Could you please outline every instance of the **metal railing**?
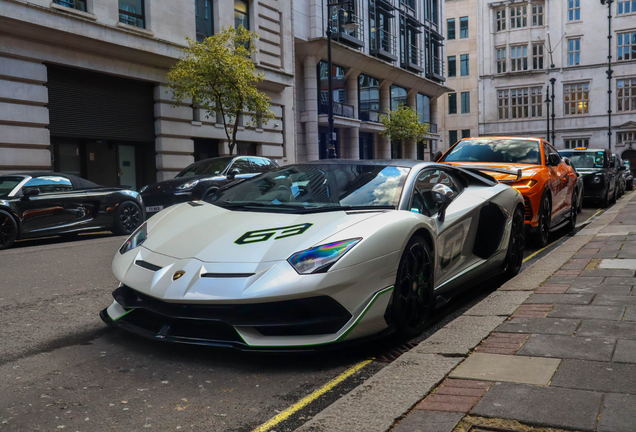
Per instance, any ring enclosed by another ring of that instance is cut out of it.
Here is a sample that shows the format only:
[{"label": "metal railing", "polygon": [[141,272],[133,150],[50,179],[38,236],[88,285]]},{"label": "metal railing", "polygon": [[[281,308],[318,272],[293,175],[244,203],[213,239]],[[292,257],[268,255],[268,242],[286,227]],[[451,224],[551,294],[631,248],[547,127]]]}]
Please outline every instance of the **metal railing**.
[{"label": "metal railing", "polygon": [[[352,42],[351,38],[356,39],[359,43],[354,44],[357,46],[363,46],[364,24],[364,20],[353,12],[342,9],[343,8],[332,7],[331,16],[331,22],[333,35],[333,39],[343,42]],[[358,26],[353,30],[347,30],[345,26],[348,24],[355,24]]]},{"label": "metal railing", "polygon": [[432,57],[428,63],[427,61],[427,68],[426,73],[427,77],[431,78],[435,78],[443,80],[445,79],[445,65],[443,61],[440,57]]},{"label": "metal railing", "polygon": [[360,119],[361,121],[365,121],[377,123],[380,123],[380,114],[378,111],[368,110],[361,110],[359,114],[360,115]]},{"label": "metal railing", "polygon": [[414,67],[418,69],[423,68],[424,64],[423,59],[423,50],[415,45],[411,44],[408,44],[405,50],[401,54],[401,59],[402,67],[409,68]]},{"label": "metal railing", "polygon": [[[337,102],[333,102],[333,115],[338,116],[349,118],[354,118],[354,106],[341,103]],[[319,114],[328,114],[328,103],[321,103],[319,107]]]},{"label": "metal railing", "polygon": [[382,50],[388,53],[392,54],[396,53],[397,49],[397,40],[396,36],[392,34],[388,31],[383,29],[376,29],[373,36],[370,40],[370,46],[371,50]]}]

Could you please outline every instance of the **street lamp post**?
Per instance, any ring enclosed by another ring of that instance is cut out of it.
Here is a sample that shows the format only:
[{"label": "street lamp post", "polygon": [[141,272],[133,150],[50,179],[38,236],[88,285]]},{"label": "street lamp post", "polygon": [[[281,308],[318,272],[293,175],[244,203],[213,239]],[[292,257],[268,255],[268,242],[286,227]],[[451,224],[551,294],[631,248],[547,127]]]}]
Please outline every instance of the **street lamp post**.
[{"label": "street lamp post", "polygon": [[[555,111],[555,95],[554,90],[556,79],[557,78],[552,78],[550,79],[551,87],[551,100],[552,114],[551,112],[552,125],[551,140],[550,142],[553,146],[557,144],[555,144],[555,116],[556,118]],[[554,67],[554,64],[550,66]]]},{"label": "street lamp post", "polygon": [[[331,52],[333,20],[332,7],[336,7],[338,8],[344,5],[350,4],[350,1],[341,1],[343,2],[327,3],[328,22],[326,34],[327,38],[328,74],[328,139],[327,158],[338,158],[333,138],[334,132],[333,103],[333,82],[332,78],[333,72],[332,67],[332,54]],[[356,23],[346,23],[342,26],[344,30],[353,31],[358,28]]]},{"label": "street lamp post", "polygon": [[612,112],[611,93],[612,95],[611,83],[613,71],[611,67],[612,54],[612,29],[611,25],[612,19],[611,6],[614,0],[600,0],[601,4],[603,5],[607,4],[608,8],[608,67],[607,71],[608,87],[608,134],[608,150],[612,151],[611,147],[612,127],[611,118]]},{"label": "street lamp post", "polygon": [[550,95],[550,87],[548,84],[546,87],[546,100],[544,101],[546,104],[546,111],[547,129],[546,140],[550,142],[550,102],[551,104]]}]

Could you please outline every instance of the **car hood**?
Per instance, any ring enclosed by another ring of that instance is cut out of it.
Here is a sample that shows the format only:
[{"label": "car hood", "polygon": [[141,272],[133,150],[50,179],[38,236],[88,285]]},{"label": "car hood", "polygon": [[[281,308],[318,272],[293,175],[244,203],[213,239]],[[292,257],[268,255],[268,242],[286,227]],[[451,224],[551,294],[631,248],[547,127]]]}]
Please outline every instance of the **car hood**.
[{"label": "car hood", "polygon": [[[522,170],[522,178],[532,178],[545,167],[541,165],[531,165],[525,164],[503,163],[479,162],[447,162],[451,165],[470,167],[490,167],[508,170],[515,172],[520,169]],[[499,181],[508,181],[516,179],[516,175],[487,171],[488,170],[483,170]]]},{"label": "car hood", "polygon": [[226,177],[219,176],[207,175],[201,176],[194,176],[178,178],[167,180],[153,184],[147,186],[142,195],[146,195],[166,193],[171,193],[175,191],[177,187],[185,183],[196,180],[222,180]]},{"label": "car hood", "polygon": [[286,260],[293,253],[318,245],[324,240],[342,230],[362,221],[380,214],[382,212],[351,212],[338,211],[309,214],[291,214],[239,211],[231,211],[208,203],[184,203],[171,210],[149,229],[147,239],[142,246],[153,252],[178,259],[187,259],[194,258],[204,262],[237,263],[253,263]]}]

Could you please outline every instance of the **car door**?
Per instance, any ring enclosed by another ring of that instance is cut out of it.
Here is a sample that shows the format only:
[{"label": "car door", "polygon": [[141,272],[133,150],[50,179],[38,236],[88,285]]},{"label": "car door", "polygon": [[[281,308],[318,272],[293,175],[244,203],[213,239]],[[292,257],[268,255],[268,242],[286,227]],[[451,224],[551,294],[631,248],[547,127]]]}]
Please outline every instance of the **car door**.
[{"label": "car door", "polygon": [[567,174],[562,168],[564,164],[563,162],[553,166],[549,165],[550,155],[556,153],[560,160],[561,158],[558,152],[554,151],[551,146],[544,142],[543,145],[545,162],[549,175],[549,182],[551,194],[552,209],[551,216],[552,220],[558,217],[563,210],[565,200],[563,194],[565,189],[563,183],[568,180],[563,178],[567,176]]},{"label": "car door", "polygon": [[[473,225],[477,223],[476,212],[479,207],[469,200],[462,200],[461,196],[464,188],[450,169],[428,168],[423,170],[417,175],[412,194],[411,211],[433,218],[437,226],[437,236],[435,248],[436,261],[435,272],[436,287],[442,285],[476,262],[471,252],[473,247],[474,237]],[[444,184],[453,190],[454,196],[453,201],[446,210],[445,220],[441,222],[437,217],[441,207],[433,200],[432,189],[436,184]]]},{"label": "car door", "polygon": [[576,179],[573,172],[563,159],[556,149],[550,145],[548,145],[550,152],[558,157],[560,162],[556,167],[556,170],[559,181],[559,192],[560,212],[564,212],[568,210],[571,204],[571,197]]},{"label": "car door", "polygon": [[86,201],[86,195],[84,191],[75,191],[70,180],[66,177],[54,174],[35,177],[29,180],[23,187],[37,187],[40,191],[39,195],[32,196],[19,201],[18,206],[22,219],[22,233],[46,232],[50,233],[91,218],[90,209]]}]

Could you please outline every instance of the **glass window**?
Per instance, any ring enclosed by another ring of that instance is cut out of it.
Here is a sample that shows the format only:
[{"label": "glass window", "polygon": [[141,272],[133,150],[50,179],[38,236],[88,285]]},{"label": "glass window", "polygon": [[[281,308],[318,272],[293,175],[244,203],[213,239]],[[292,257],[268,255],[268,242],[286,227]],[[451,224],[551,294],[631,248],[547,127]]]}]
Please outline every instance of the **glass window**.
[{"label": "glass window", "polygon": [[496,29],[496,31],[502,31],[506,29],[506,8],[502,8],[495,11]]},{"label": "glass window", "polygon": [[456,56],[449,56],[448,59],[448,77],[455,77],[456,75]]},{"label": "glass window", "polygon": [[449,146],[451,146],[457,142],[458,140],[458,131],[454,130],[450,130],[449,133]]},{"label": "glass window", "polygon": [[527,25],[527,6],[514,6],[510,8],[510,24],[511,22],[510,28],[512,29],[526,27]]},{"label": "glass window", "polygon": [[252,170],[250,171],[260,173],[266,172],[274,168],[273,164],[271,164],[268,160],[259,158],[249,158],[249,162],[250,161],[252,165]]},{"label": "glass window", "polygon": [[468,23],[468,17],[460,17],[460,38],[468,38],[469,34]]},{"label": "glass window", "polygon": [[544,45],[542,44],[534,44],[532,45],[533,55],[533,69],[537,70],[538,69],[543,69],[544,67]]},{"label": "glass window", "polygon": [[361,74],[358,78],[359,100],[359,118],[363,121],[371,121],[378,122],[379,120],[377,114],[380,110],[379,80],[368,75]]},{"label": "glass window", "polygon": [[68,178],[59,176],[41,176],[30,179],[23,187],[38,187],[41,193],[53,193],[58,192],[69,191],[73,190],[72,183]]},{"label": "glass window", "polygon": [[427,216],[433,216],[439,212],[440,206],[434,199],[432,193],[433,187],[438,184],[442,184],[449,187],[453,192],[455,196],[459,194],[462,189],[458,181],[453,178],[446,170],[434,169],[424,169],[417,177],[412,195],[411,206],[410,210]]},{"label": "glass window", "polygon": [[568,39],[568,66],[580,65],[580,39],[579,38],[575,39]]},{"label": "glass window", "polygon": [[470,92],[462,92],[461,95],[461,113],[470,113]]},{"label": "glass window", "polygon": [[627,79],[621,79],[617,80],[617,100],[618,106],[617,111],[620,112],[636,111],[636,78],[629,78]]},{"label": "glass window", "polygon": [[498,90],[498,119],[509,119],[509,90]]},{"label": "glass window", "polygon": [[55,0],[55,3],[60,5],[78,10],[85,12],[87,11],[86,4],[86,0]]},{"label": "glass window", "polygon": [[134,26],[142,28],[145,28],[144,3],[144,0],[119,0],[119,21],[125,24]]},{"label": "glass window", "polygon": [[230,171],[235,169],[239,171],[239,174],[243,174],[252,172],[253,171],[248,160],[246,158],[242,158],[234,161],[230,168]]},{"label": "glass window", "polygon": [[441,162],[484,162],[507,163],[516,163],[541,165],[539,143],[533,140],[501,139],[484,139],[476,138],[468,140],[460,141],[453,149],[442,158]]},{"label": "glass window", "polygon": [[[589,148],[589,138],[580,138],[578,139],[564,139],[564,148],[568,149],[583,148],[581,147]],[[578,168],[587,168],[587,166],[581,166],[581,162],[577,157],[578,153],[574,153],[570,156],[562,155],[569,158],[574,166]],[[578,165],[575,161],[579,162]],[[583,157],[579,159],[584,159]]]},{"label": "glass window", "polygon": [[195,9],[196,39],[200,42],[213,34],[212,0],[195,0]]},{"label": "glass window", "polygon": [[542,98],[542,87],[532,87],[528,88],[520,88],[501,90],[498,91],[498,119],[514,119],[540,117],[542,116],[543,101]]},{"label": "glass window", "polygon": [[0,176],[0,196],[6,196],[13,191],[13,190],[20,182],[24,180],[24,177],[10,176]]},{"label": "glass window", "polygon": [[234,6],[235,28],[237,29],[241,26],[248,30],[250,29],[249,22],[249,15],[248,2],[244,0],[234,0]]},{"label": "glass window", "polygon": [[541,117],[542,115],[543,104],[542,91],[543,87],[532,87],[530,89],[531,101],[530,99],[531,108],[530,117]]},{"label": "glass window", "polygon": [[617,36],[618,45],[617,60],[619,61],[632,60],[636,59],[636,31],[632,32],[624,33],[619,33]]},{"label": "glass window", "polygon": [[496,49],[497,63],[497,73],[505,73],[506,71],[507,60],[506,57],[506,48],[504,47],[505,48],[500,48]]},{"label": "glass window", "polygon": [[[318,82],[320,91],[318,105],[319,103],[319,114],[328,114],[329,87],[328,84],[328,64],[325,60],[318,63]],[[332,80],[333,98],[334,104],[346,104],[346,93],[345,70],[343,67],[333,64],[332,65]]]},{"label": "glass window", "polygon": [[222,158],[217,158],[204,160],[190,165],[177,174],[176,178],[197,176],[202,175],[219,175],[224,171],[233,158],[229,158],[226,157]]},{"label": "glass window", "polygon": [[418,93],[416,96],[416,108],[418,113],[419,121],[422,123],[430,123],[430,99],[428,96]]},{"label": "glass window", "polygon": [[575,21],[580,20],[580,0],[568,0],[568,21]]},{"label": "glass window", "polygon": [[636,143],[636,132],[632,131],[628,132],[618,132],[617,135],[617,143],[621,146],[629,144],[635,145]]},{"label": "glass window", "polygon": [[468,76],[469,74],[469,56],[470,55],[466,54],[460,56],[460,69],[461,76]]},{"label": "glass window", "polygon": [[470,138],[470,129],[465,129],[461,131],[461,135],[462,139],[469,138]]},{"label": "glass window", "polygon": [[564,105],[565,103],[564,111],[566,115],[574,115],[587,114],[589,107],[589,83],[580,83],[576,84],[564,84]]},{"label": "glass window", "polygon": [[617,5],[618,3],[618,10],[617,14],[623,14],[636,13],[636,0],[618,0]]},{"label": "glass window", "polygon": [[456,37],[456,33],[455,18],[451,18],[453,19],[447,19],[447,39],[450,40],[454,40]]},{"label": "glass window", "polygon": [[544,24],[544,5],[542,4],[532,4],[532,25],[535,26],[543,26]]},{"label": "glass window", "polygon": [[521,46],[510,47],[511,72],[524,71],[528,69],[528,60],[527,45]]},{"label": "glass window", "polygon": [[456,93],[449,93],[448,96],[449,110],[449,114],[456,114],[457,112],[457,97]]},{"label": "glass window", "polygon": [[401,105],[407,105],[407,92],[404,88],[397,86],[391,86],[391,110],[395,110]]}]

